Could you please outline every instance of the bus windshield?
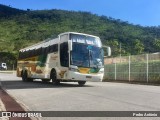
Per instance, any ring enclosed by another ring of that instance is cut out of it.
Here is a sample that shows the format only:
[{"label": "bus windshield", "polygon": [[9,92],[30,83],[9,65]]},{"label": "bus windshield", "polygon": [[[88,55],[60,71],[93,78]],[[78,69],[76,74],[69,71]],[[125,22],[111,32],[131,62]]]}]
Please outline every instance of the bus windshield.
[{"label": "bus windshield", "polygon": [[103,50],[101,49],[102,45],[100,39],[97,37],[88,36],[84,35],[76,34],[70,34],[70,41],[71,39],[73,44],[72,49],[73,47],[71,54],[71,65],[74,65],[80,67],[94,67],[99,68],[103,67],[104,62],[103,57]]}]

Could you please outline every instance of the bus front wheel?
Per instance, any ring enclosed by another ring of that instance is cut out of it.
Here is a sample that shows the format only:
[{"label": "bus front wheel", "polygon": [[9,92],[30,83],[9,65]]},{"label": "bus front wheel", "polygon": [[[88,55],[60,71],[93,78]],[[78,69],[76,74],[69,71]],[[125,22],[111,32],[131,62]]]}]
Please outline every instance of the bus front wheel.
[{"label": "bus front wheel", "polygon": [[51,73],[51,77],[52,83],[56,85],[60,84],[60,80],[57,79],[57,75],[55,70],[52,70]]},{"label": "bus front wheel", "polygon": [[86,81],[78,81],[79,86],[81,86],[85,85]]}]

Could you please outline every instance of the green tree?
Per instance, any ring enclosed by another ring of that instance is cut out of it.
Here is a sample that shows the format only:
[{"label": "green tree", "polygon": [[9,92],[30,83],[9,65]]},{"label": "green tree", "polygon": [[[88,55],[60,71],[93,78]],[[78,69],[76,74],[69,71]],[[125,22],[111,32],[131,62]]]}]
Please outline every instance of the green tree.
[{"label": "green tree", "polygon": [[134,42],[134,53],[137,54],[142,54],[144,51],[144,46],[142,42],[140,40],[136,39]]},{"label": "green tree", "polygon": [[155,39],[154,43],[153,43],[156,49],[159,50],[160,50],[160,39]]}]

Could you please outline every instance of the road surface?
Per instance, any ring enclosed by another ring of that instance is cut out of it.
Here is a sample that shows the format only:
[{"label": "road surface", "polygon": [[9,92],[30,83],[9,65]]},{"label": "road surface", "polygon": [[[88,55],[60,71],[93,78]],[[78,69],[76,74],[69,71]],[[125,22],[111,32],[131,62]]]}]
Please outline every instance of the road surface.
[{"label": "road surface", "polygon": [[[0,73],[0,80],[3,88],[20,103],[27,109],[31,111],[160,111],[160,86],[141,85],[133,84],[120,83],[102,82],[89,82],[83,87],[79,87],[77,83],[62,83],[58,86],[52,85],[52,83],[43,83],[39,80],[32,82],[22,82],[21,78],[17,78],[14,74],[5,74]],[[109,120],[129,120],[127,119],[134,120],[147,120],[157,120],[160,118],[145,118],[141,117],[137,118],[127,118],[129,117],[122,118],[110,117]],[[74,120],[74,117],[70,118],[65,118],[57,117],[59,118],[40,118],[43,120],[62,120],[60,119],[69,120]],[[90,117],[86,118],[75,118],[78,120],[84,119],[87,120],[106,120],[106,118],[97,118],[99,117],[93,118]]]}]

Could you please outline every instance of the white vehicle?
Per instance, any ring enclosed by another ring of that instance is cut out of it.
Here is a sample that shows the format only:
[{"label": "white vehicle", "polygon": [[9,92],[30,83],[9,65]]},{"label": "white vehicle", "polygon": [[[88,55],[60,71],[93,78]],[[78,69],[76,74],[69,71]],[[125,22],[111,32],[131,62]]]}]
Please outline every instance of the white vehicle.
[{"label": "white vehicle", "polygon": [[7,66],[6,63],[1,63],[0,66],[0,70],[7,70]]},{"label": "white vehicle", "polygon": [[[104,56],[101,41],[99,37],[91,35],[81,33],[71,32],[68,32],[58,35],[58,38],[53,39],[44,41],[39,43],[20,50],[19,53],[19,58],[17,66],[17,76],[22,77],[23,82],[24,81],[29,81],[35,79],[42,79],[43,82],[52,80],[52,82],[57,84],[61,81],[66,82],[68,81],[73,82],[77,82],[80,84],[78,85],[83,85],[88,81],[102,81],[104,72],[104,62],[103,58]],[[110,53],[110,47],[108,47],[109,55]]]}]

